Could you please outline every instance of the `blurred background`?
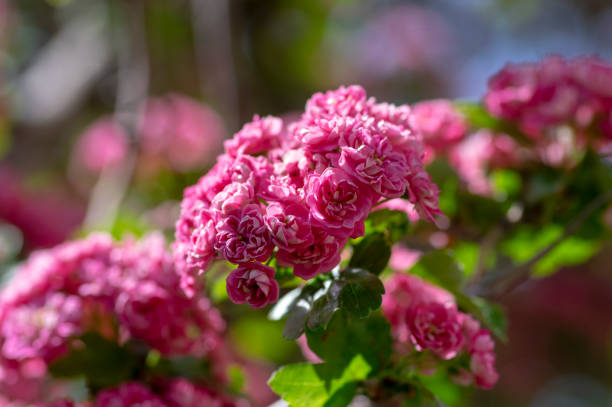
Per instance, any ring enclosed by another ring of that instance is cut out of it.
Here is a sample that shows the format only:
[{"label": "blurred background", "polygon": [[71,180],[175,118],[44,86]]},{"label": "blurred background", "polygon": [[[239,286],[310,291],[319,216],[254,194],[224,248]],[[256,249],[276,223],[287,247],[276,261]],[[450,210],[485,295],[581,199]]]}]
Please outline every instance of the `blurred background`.
[{"label": "blurred background", "polygon": [[[107,229],[119,238],[127,232],[138,235],[152,229],[162,229],[171,237],[183,189],[197,180],[214,162],[223,142],[256,114],[294,118],[312,93],[354,83],[363,85],[371,97],[402,104],[436,97],[477,101],[485,91],[487,78],[508,62],[535,60],[551,53],[573,56],[591,53],[612,59],[612,3],[608,0],[429,0],[413,1],[291,0],[0,0],[0,265],[4,278],[32,250],[51,246],[92,230]],[[501,380],[494,391],[447,394],[453,405],[575,407],[612,405],[612,286],[610,282],[610,251],[605,250],[586,265],[531,283],[506,300],[510,319],[509,344],[498,344]],[[227,307],[231,336],[240,350],[263,365],[262,381],[275,365],[301,358],[296,345],[281,338],[282,325],[266,321],[262,313]]]}]

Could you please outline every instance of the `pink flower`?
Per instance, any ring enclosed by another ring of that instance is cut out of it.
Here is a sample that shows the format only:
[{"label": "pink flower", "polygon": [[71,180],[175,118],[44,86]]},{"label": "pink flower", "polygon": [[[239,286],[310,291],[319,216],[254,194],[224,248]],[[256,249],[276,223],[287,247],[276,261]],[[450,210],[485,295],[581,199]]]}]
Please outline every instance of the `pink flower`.
[{"label": "pink flower", "polygon": [[397,244],[392,247],[391,256],[389,260],[389,267],[394,271],[399,273],[404,272],[410,269],[417,262],[421,255],[420,251],[409,249],[401,245]]},{"label": "pink flower", "polygon": [[432,182],[428,173],[422,168],[417,167],[415,172],[408,175],[408,182],[407,189],[409,201],[416,205],[415,206],[420,217],[433,222],[436,216],[442,214],[439,208],[439,188]]},{"label": "pink flower", "polygon": [[144,155],[151,158],[161,157],[177,170],[184,171],[200,167],[210,161],[220,149],[225,132],[222,120],[211,108],[184,96],[175,94],[171,94],[163,97],[151,99],[145,105],[139,129],[142,150]]},{"label": "pink flower", "polygon": [[471,355],[470,362],[470,369],[475,381],[476,385],[483,388],[488,389],[492,388],[500,377],[495,369],[495,354],[492,352],[479,352]]},{"label": "pink flower", "polygon": [[279,288],[278,284],[274,278],[274,269],[260,263],[243,263],[235,270],[230,273],[227,278],[227,290],[229,298],[235,303],[239,304],[247,302],[254,308],[260,308],[270,303],[274,303],[278,300],[279,292]]},{"label": "pink flower", "polygon": [[469,128],[468,124],[463,117],[454,107],[450,101],[441,99],[418,103],[413,106],[411,125],[422,135],[425,146],[429,148],[429,155],[428,160],[431,161],[436,154],[447,150],[465,137]]},{"label": "pink flower", "polygon": [[454,307],[454,298],[450,293],[443,289],[427,282],[416,276],[408,274],[402,274],[398,273],[393,275],[391,279],[385,283],[385,294],[383,295],[382,310],[386,318],[390,321],[394,338],[401,344],[410,344],[412,340],[406,317],[408,310],[420,303],[436,303],[441,304],[445,307]]},{"label": "pink flower", "polygon": [[361,86],[354,85],[346,87],[342,86],[337,90],[314,94],[306,103],[306,110],[304,116],[305,119],[310,120],[322,118],[327,119],[339,116],[345,116],[354,117],[366,111],[367,107],[366,92]]},{"label": "pink flower", "polygon": [[79,297],[56,293],[50,295],[38,304],[22,305],[12,310],[0,328],[3,337],[1,352],[5,358],[17,360],[39,357],[49,362],[55,359],[67,350],[67,343],[69,339],[80,334],[82,330],[82,303]]},{"label": "pink flower", "polygon": [[297,248],[292,251],[280,250],[275,254],[279,265],[294,268],[294,275],[306,280],[312,278],[317,274],[331,271],[334,267],[340,263],[340,258],[342,250],[346,244],[348,238],[341,238],[330,235],[324,230],[313,226],[314,241],[311,245],[301,248]]},{"label": "pink flower", "polygon": [[304,247],[313,244],[314,240],[311,225],[309,208],[303,204],[290,202],[286,204],[276,203],[272,202],[266,209],[266,214],[264,218],[267,226],[270,231],[273,242],[280,248],[290,251],[294,248]]},{"label": "pink flower", "polygon": [[193,383],[185,379],[179,378],[171,381],[166,387],[164,394],[164,399],[168,402],[171,407],[237,407],[238,404],[210,389]]},{"label": "pink flower", "polygon": [[241,209],[235,209],[225,216],[220,218],[216,225],[217,233],[214,246],[220,257],[226,260],[236,264],[252,261],[264,261],[269,258],[273,250],[274,246],[271,240],[270,234],[264,222],[261,206],[255,204],[250,204]]},{"label": "pink flower", "polygon": [[233,138],[224,142],[226,152],[231,156],[235,157],[244,154],[254,155],[264,153],[280,146],[283,129],[283,123],[280,118],[269,116],[262,118],[255,114],[252,122],[246,123],[240,131],[235,134]]},{"label": "pink flower", "polygon": [[104,390],[97,395],[94,403],[95,407],[131,407],[135,406],[150,407],[168,407],[168,404],[163,401],[160,397],[156,396],[153,392],[143,385],[135,382],[129,382],[123,384],[116,388]]},{"label": "pink flower", "polygon": [[464,343],[464,339],[458,317],[458,313],[454,307],[449,307],[439,303],[433,302],[425,302],[415,304],[409,308],[406,317],[406,323],[410,333],[411,338],[418,350],[431,350],[437,355],[444,359],[449,359],[455,356]]},{"label": "pink flower", "polygon": [[104,117],[93,123],[80,137],[77,143],[75,152],[77,160],[88,170],[95,173],[99,173],[106,168],[118,165],[127,157],[129,146],[129,137],[122,127],[110,117]]},{"label": "pink flower", "polygon": [[364,234],[364,221],[372,208],[372,194],[370,189],[354,181],[344,170],[337,168],[328,168],[320,175],[312,175],[308,181],[306,196],[306,201],[310,207],[310,211],[314,220],[318,222],[320,227],[331,234],[342,237],[357,237]]},{"label": "pink flower", "polygon": [[362,183],[369,186],[378,194],[387,198],[396,198],[402,196],[406,190],[408,167],[405,155],[401,152],[394,150],[388,138],[372,135],[368,135],[341,148],[341,154],[338,162],[338,166]]}]

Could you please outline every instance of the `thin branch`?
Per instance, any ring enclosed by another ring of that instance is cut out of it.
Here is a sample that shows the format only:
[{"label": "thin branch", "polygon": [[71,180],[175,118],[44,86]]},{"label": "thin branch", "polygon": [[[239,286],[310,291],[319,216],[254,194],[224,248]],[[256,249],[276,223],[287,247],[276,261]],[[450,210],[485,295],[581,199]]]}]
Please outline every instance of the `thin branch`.
[{"label": "thin branch", "polygon": [[88,230],[109,227],[114,223],[120,206],[130,184],[136,164],[137,127],[138,123],[139,111],[148,93],[149,72],[145,25],[144,4],[143,0],[135,0],[124,4],[116,3],[121,13],[114,32],[113,39],[116,51],[118,68],[117,89],[115,109],[115,117],[119,124],[123,126],[130,138],[130,151],[122,164],[113,168],[109,168],[102,172],[92,191],[87,212],[83,226]]},{"label": "thin branch", "polygon": [[239,95],[237,85],[237,78],[232,50],[232,36],[230,20],[230,0],[191,0],[195,48],[199,79],[203,95],[209,95],[217,103],[227,122],[229,130],[236,131],[239,123]]},{"label": "thin branch", "polygon": [[484,285],[479,288],[479,294],[485,297],[498,298],[507,294],[529,279],[533,266],[547,255],[566,239],[575,233],[591,215],[607,202],[612,200],[612,189],[589,203],[584,209],[570,224],[561,235],[545,248],[541,250],[528,261],[509,270],[499,273],[497,278],[491,281],[484,281]]}]

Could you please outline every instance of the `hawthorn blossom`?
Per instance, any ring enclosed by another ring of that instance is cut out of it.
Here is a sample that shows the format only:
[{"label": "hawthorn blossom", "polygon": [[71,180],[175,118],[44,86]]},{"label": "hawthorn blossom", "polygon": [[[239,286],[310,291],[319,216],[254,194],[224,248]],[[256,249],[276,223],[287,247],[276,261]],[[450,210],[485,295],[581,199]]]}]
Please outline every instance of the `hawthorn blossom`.
[{"label": "hawthorn blossom", "polygon": [[296,276],[307,279],[332,270],[340,261],[340,254],[349,239],[364,235],[364,222],[375,203],[387,198],[396,198],[415,208],[423,219],[433,220],[438,213],[438,191],[423,167],[421,138],[411,124],[411,110],[408,105],[396,106],[368,99],[364,89],[358,86],[349,86],[313,95],[307,102],[304,113],[293,123],[285,123],[279,118],[257,116],[225,144],[225,153],[219,157],[215,166],[194,185],[185,190],[173,248],[183,287],[192,295],[197,275],[205,271],[212,261],[221,259],[237,264],[267,261],[272,255],[280,266],[292,267]]},{"label": "hawthorn blossom", "polygon": [[97,395],[94,404],[95,407],[130,407],[134,406],[159,407],[170,407],[161,397],[156,395],[150,390],[142,384],[135,382],[127,382],[115,388],[104,390]]},{"label": "hawthorn blossom", "polygon": [[308,179],[306,201],[310,207],[313,220],[317,222],[319,226],[331,234],[339,236],[349,236],[356,237],[364,234],[364,221],[372,208],[372,195],[369,189],[356,182],[343,170],[339,168],[328,168],[320,175],[313,175]]},{"label": "hawthorn blossom", "polygon": [[284,203],[272,202],[266,209],[265,221],[267,226],[271,233],[271,237],[273,241],[278,247],[289,251],[295,248],[310,246],[314,243],[314,238],[311,225],[310,216],[310,212],[308,206],[298,202],[292,202]]},{"label": "hawthorn blossom", "polygon": [[276,253],[278,264],[282,266],[293,267],[295,276],[299,277],[306,280],[312,278],[320,273],[325,273],[331,271],[340,261],[342,251],[347,242],[347,238],[341,238],[328,234],[324,229],[313,227],[314,242],[309,246],[298,248],[292,251],[280,250]]},{"label": "hawthorn blossom", "polygon": [[269,231],[265,224],[261,207],[256,204],[250,204],[240,209],[235,209],[229,213],[226,217],[221,217],[215,226],[217,232],[214,246],[220,257],[236,264],[252,261],[266,261],[271,255],[273,248],[273,244],[271,240]]},{"label": "hawthorn blossom", "polygon": [[445,360],[454,357],[463,344],[464,339],[461,330],[461,326],[457,317],[457,310],[453,307],[449,307],[439,303],[433,302],[424,302],[416,304],[409,308],[405,317],[407,326],[412,340],[418,350],[430,350]]},{"label": "hawthorn blossom", "polygon": [[274,277],[274,269],[260,263],[253,262],[242,264],[228,275],[227,280],[227,290],[229,298],[235,303],[243,303],[247,302],[254,308],[260,308],[266,305],[277,301],[279,294],[279,286]]},{"label": "hawthorn blossom", "polygon": [[[462,366],[458,366],[460,372],[453,376],[453,380],[461,384],[466,385],[474,381],[478,387],[491,388],[497,380],[498,376],[494,366],[495,361],[494,342],[487,330],[480,327],[480,323],[470,316],[458,310],[453,296],[448,292],[413,275],[397,273],[386,283],[382,306],[383,314],[390,321],[395,352],[402,356],[415,351],[420,352],[428,351],[439,360],[455,359],[467,354],[468,361]],[[417,369],[427,371],[427,363],[421,362]],[[435,358],[432,363],[436,363]]]},{"label": "hawthorn blossom", "polygon": [[254,155],[264,153],[272,149],[279,147],[281,143],[281,134],[283,130],[283,123],[281,119],[271,116],[261,118],[255,114],[252,122],[247,123],[233,138],[224,142],[225,150],[229,155],[234,157],[246,154]]}]

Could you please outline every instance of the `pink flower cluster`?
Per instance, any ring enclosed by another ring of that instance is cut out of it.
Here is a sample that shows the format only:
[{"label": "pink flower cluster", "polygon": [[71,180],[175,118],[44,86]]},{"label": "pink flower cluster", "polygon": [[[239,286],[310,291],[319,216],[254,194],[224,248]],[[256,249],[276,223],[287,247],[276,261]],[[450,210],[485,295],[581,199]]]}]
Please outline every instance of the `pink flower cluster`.
[{"label": "pink flower cluster", "polygon": [[180,378],[157,384],[155,391],[137,382],[127,382],[115,388],[107,389],[98,393],[93,401],[89,402],[75,403],[68,400],[57,401],[49,404],[36,404],[35,407],[132,407],[136,406],[151,407],[197,407],[201,406],[212,407],[248,407],[248,403],[241,400],[236,401],[219,394],[215,391],[199,384],[195,384],[185,379]]},{"label": "pink flower cluster", "polygon": [[484,98],[485,107],[494,115],[517,123],[525,134],[534,139],[544,138],[547,129],[563,125],[570,125],[581,136],[591,126],[598,128],[603,136],[594,141],[598,143],[612,140],[612,65],[596,57],[582,57],[567,59],[557,56],[551,56],[535,63],[509,64],[489,80],[488,90]]},{"label": "pink flower cluster", "polygon": [[44,381],[48,365],[67,352],[74,338],[86,332],[96,332],[105,337],[122,343],[130,339],[136,339],[167,356],[174,354],[215,357],[222,344],[223,319],[203,295],[187,298],[180,288],[180,281],[161,235],[151,235],[139,242],[130,241],[115,243],[108,235],[91,235],[84,240],[67,243],[50,250],[35,252],[0,293],[0,391],[17,399],[37,397],[35,383]]},{"label": "pink flower cluster", "polygon": [[181,216],[176,226],[176,241],[174,247],[179,271],[183,273],[184,288],[190,289],[196,274],[204,271],[212,260],[223,259],[239,266],[227,279],[229,298],[238,303],[248,302],[252,307],[261,307],[278,299],[278,286],[274,278],[274,269],[263,264],[274,256],[278,265],[292,267],[295,275],[307,280],[320,273],[328,272],[340,262],[340,254],[348,239],[363,236],[364,221],[375,204],[385,198],[405,198],[414,205],[422,216],[431,220],[438,212],[438,191],[423,167],[420,139],[410,124],[412,114],[409,107],[375,103],[359,85],[312,95],[301,118],[293,123],[285,124],[278,117],[256,117],[225,143],[225,153],[219,157],[216,165],[193,186],[185,190]]},{"label": "pink flower cluster", "polygon": [[480,130],[474,133],[470,133],[470,126],[464,117],[453,105],[451,101],[441,99],[417,103],[413,107],[412,125],[422,135],[425,152],[425,162],[429,163],[436,158],[445,158],[466,184],[471,193],[482,195],[491,195],[492,187],[488,175],[488,171],[495,168],[506,168],[520,165],[523,151],[519,149],[518,144],[508,135],[496,133],[488,130]]},{"label": "pink flower cluster", "polygon": [[[163,163],[178,171],[187,171],[203,167],[219,152],[225,133],[224,125],[219,115],[210,108],[192,99],[176,94],[170,94],[165,96],[150,99],[143,105],[136,132],[135,142],[141,158],[148,167],[156,167]],[[78,164],[93,173],[98,173],[106,168],[116,166],[125,160],[129,151],[130,138],[124,128],[112,117],[103,117],[92,124],[78,139],[74,154]]]},{"label": "pink flower cluster", "polygon": [[448,292],[413,275],[396,273],[385,286],[387,292],[383,297],[383,313],[392,325],[392,334],[396,342],[395,347],[400,354],[426,351],[439,360],[451,360],[463,354],[469,355],[469,366],[459,367],[458,382],[468,384],[473,380],[476,385],[485,388],[490,388],[496,383],[498,376],[494,366],[495,360],[494,343],[488,331],[481,328],[479,323],[470,316],[458,310],[453,296]]}]

